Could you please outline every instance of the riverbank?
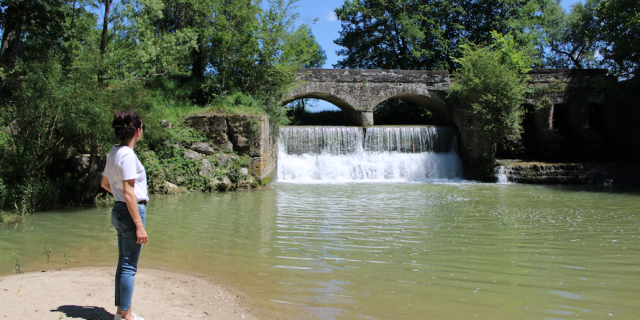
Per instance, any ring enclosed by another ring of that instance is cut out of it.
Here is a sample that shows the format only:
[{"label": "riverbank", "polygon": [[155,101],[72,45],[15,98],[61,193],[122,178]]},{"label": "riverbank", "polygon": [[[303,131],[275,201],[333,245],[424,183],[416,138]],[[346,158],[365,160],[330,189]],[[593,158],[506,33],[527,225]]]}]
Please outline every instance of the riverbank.
[{"label": "riverbank", "polygon": [[[0,317],[4,319],[97,319],[112,320],[116,309],[113,305],[113,288],[114,268],[99,267],[97,268],[80,268],[61,271],[50,271],[0,277],[0,298],[3,306],[0,312]],[[136,277],[136,285],[133,300],[133,310],[139,315],[149,320],[160,319],[216,319],[223,320],[246,319],[261,319],[244,305],[243,298],[206,279],[171,272],[149,269],[140,269]]]}]

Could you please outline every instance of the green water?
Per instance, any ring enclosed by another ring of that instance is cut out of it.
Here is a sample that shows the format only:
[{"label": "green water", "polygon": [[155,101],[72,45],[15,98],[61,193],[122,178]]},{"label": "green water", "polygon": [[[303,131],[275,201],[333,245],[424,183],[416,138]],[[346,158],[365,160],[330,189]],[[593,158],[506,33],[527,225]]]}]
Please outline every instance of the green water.
[{"label": "green water", "polygon": [[[141,258],[140,268],[159,268],[204,275],[231,287],[247,296],[253,305],[279,318],[344,319],[624,319],[637,318],[640,313],[640,216],[640,191],[619,189],[459,183],[455,184],[355,184],[276,184],[264,191],[204,194],[152,198],[148,208],[147,230],[150,236]],[[43,212],[27,217],[23,222],[0,227],[0,275],[10,274],[14,268],[11,253],[20,254],[24,271],[49,270],[44,253],[44,235],[48,235],[54,269],[65,268],[64,251],[72,254],[71,267],[115,265],[117,247],[115,233],[110,224],[110,207]]]}]

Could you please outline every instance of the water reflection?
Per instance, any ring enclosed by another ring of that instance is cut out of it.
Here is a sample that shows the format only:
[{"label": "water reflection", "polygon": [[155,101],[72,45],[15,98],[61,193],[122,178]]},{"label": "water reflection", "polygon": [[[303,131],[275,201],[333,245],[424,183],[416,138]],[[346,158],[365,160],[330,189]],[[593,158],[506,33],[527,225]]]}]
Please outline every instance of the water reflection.
[{"label": "water reflection", "polygon": [[[639,313],[638,251],[640,194],[637,190],[618,193],[590,188],[562,188],[513,185],[388,183],[312,185],[277,184],[271,189],[255,192],[201,194],[154,198],[149,207],[150,242],[143,250],[141,268],[154,267],[204,275],[238,289],[250,297],[254,303],[275,313],[277,318],[353,319],[428,318],[508,318],[530,319],[623,317],[630,318]],[[115,234],[110,225],[108,208],[86,208],[36,214],[17,224],[0,227],[0,273],[7,274],[13,270],[11,251],[21,255],[26,272],[47,269],[46,258],[42,253],[43,237],[47,233],[54,251],[53,262],[59,269],[64,267],[63,253],[67,248],[73,255],[72,267],[88,265],[113,265],[115,261]]]}]

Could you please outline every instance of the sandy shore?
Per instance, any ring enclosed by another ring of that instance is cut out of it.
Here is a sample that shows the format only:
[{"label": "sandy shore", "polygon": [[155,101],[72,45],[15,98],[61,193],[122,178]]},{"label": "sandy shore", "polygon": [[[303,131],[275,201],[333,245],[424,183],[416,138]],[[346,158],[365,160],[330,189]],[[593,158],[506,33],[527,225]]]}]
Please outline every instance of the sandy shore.
[{"label": "sandy shore", "polygon": [[[69,270],[41,272],[0,277],[0,319],[113,319],[116,309],[113,305],[113,290],[114,268],[73,268]],[[133,300],[133,311],[149,320],[176,319],[219,319],[223,320],[242,319],[259,319],[256,315],[250,313],[243,305],[241,298],[212,283],[206,279],[164,271],[145,269],[140,269],[137,275]]]}]

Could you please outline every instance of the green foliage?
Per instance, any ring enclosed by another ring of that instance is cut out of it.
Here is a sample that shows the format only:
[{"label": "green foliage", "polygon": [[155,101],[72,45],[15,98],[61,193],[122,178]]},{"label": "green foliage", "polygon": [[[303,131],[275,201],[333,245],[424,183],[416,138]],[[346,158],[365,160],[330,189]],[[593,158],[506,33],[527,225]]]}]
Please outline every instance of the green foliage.
[{"label": "green foliage", "polygon": [[543,27],[546,22],[545,11],[555,2],[551,0],[521,0],[475,1],[439,0],[418,1],[398,0],[348,0],[335,12],[342,23],[342,31],[335,43],[345,48],[338,51],[338,55],[345,57],[334,66],[343,68],[455,70],[458,66],[452,57],[458,56],[458,49],[462,44],[475,43],[481,44],[491,42],[490,32],[494,30],[503,34],[511,34],[520,48],[533,58],[534,64],[539,64],[544,51]]},{"label": "green foliage", "polygon": [[22,267],[22,261],[18,259],[21,257],[14,252],[12,254],[12,259],[14,263],[14,271],[12,271],[16,274],[23,274]]},{"label": "green foliage", "polygon": [[567,68],[571,67],[580,69],[585,68],[592,68],[597,66],[596,53],[599,47],[597,36],[598,20],[595,14],[595,10],[600,0],[587,0],[586,3],[579,2],[573,5],[569,14],[568,14],[558,5],[553,6],[548,12],[548,23],[545,30],[547,34],[550,52],[545,58],[545,65],[556,68]]},{"label": "green foliage", "polygon": [[595,12],[601,27],[595,31],[599,32],[599,39],[607,44],[601,50],[605,59],[605,63],[616,75],[627,78],[640,74],[640,3],[635,0],[611,0],[607,1],[599,1]]},{"label": "green foliage", "polygon": [[215,100],[209,105],[200,111],[198,112],[208,112],[224,114],[258,115],[263,115],[265,112],[263,105],[252,96],[239,92],[234,92]]},{"label": "green foliage", "polygon": [[[319,67],[327,59],[307,24],[298,24],[294,0],[272,0],[263,8],[262,3],[254,0],[139,0],[135,1],[59,0],[46,1],[0,0],[3,37],[0,60],[0,197],[0,209],[11,209],[23,214],[59,205],[91,202],[95,198],[101,158],[115,141],[110,124],[114,111],[132,109],[140,114],[147,127],[139,150],[149,153],[151,167],[169,166],[171,170],[156,173],[175,180],[189,174],[182,186],[189,190],[210,190],[210,182],[194,174],[195,161],[181,159],[183,148],[203,139],[202,135],[185,127],[185,117],[196,113],[217,112],[236,114],[268,114],[274,123],[286,123],[285,109],[280,104],[281,98],[295,82],[295,70],[301,67]],[[69,168],[71,162],[82,154],[92,154],[88,172],[77,172]]]},{"label": "green foliage", "polygon": [[516,132],[524,114],[521,104],[526,92],[526,76],[521,72],[526,71],[526,55],[522,55],[510,46],[511,40],[507,37],[503,38],[499,34],[495,34],[496,43],[489,47],[463,46],[463,57],[457,60],[461,66],[455,73],[455,81],[452,85],[448,98],[464,105],[469,105],[470,109],[466,111],[466,115],[474,119],[474,126],[488,135],[489,143],[495,143]]},{"label": "green foliage", "polygon": [[71,260],[72,254],[69,253],[67,248],[63,254],[63,257],[65,261],[65,266],[66,264],[67,269],[70,269],[71,264]]},{"label": "green foliage", "polygon": [[51,257],[52,251],[51,247],[49,245],[49,239],[47,235],[45,234],[44,238],[43,236],[44,243],[43,248],[44,246],[44,250],[43,253],[45,256],[48,264],[53,271],[53,265],[51,261]]}]

